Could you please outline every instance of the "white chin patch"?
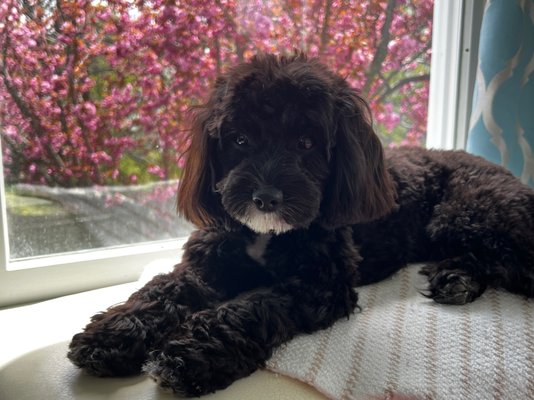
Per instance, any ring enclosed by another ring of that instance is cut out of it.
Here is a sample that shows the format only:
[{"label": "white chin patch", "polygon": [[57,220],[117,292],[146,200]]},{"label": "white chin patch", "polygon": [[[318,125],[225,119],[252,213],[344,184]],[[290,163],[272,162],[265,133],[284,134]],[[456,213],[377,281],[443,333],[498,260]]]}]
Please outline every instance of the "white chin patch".
[{"label": "white chin patch", "polygon": [[253,209],[248,212],[246,216],[238,218],[240,222],[247,226],[252,230],[258,233],[269,233],[280,234],[292,230],[293,226],[287,223],[276,213],[266,213]]}]

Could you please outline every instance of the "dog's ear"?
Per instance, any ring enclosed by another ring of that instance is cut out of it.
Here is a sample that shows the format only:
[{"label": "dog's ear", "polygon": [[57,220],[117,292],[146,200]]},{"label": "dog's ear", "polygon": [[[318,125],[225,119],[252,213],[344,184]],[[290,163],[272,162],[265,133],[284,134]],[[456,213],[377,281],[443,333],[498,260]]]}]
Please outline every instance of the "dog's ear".
[{"label": "dog's ear", "polygon": [[186,160],[178,188],[177,207],[179,214],[200,228],[214,225],[224,218],[224,213],[218,200],[215,188],[216,179],[215,172],[215,151],[217,140],[217,133],[222,122],[222,116],[220,107],[220,92],[224,82],[220,79],[206,104],[192,108],[193,115],[189,139],[189,147],[185,154]]},{"label": "dog's ear", "polygon": [[322,206],[322,223],[327,227],[333,228],[344,225],[366,222],[380,218],[390,212],[395,206],[395,190],[391,177],[388,173],[385,165],[382,145],[372,126],[372,118],[368,104],[344,82],[339,85],[340,89],[337,95],[336,104],[336,125],[330,162],[331,174],[327,183]]}]

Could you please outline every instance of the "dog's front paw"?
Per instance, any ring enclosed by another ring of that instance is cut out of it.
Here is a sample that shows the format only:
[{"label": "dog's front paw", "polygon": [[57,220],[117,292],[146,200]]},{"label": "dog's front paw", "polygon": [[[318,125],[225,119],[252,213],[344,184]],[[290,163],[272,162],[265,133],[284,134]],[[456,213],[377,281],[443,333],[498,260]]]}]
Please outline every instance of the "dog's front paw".
[{"label": "dog's front paw", "polygon": [[147,356],[147,350],[145,344],[146,331],[144,326],[137,318],[120,314],[109,315],[101,314],[94,317],[92,322],[88,325],[84,331],[75,335],[72,339],[67,356],[75,365],[85,370],[92,375],[103,376],[125,376],[139,373],[142,365]]},{"label": "dog's front paw", "polygon": [[[174,351],[171,353],[158,350],[151,353],[149,357],[149,361],[143,366],[143,371],[147,373],[162,389],[169,390],[180,395],[189,397],[200,396],[211,391],[202,382],[205,376],[191,375],[189,372],[191,362],[185,354],[185,349],[179,349],[182,344],[176,341],[168,344]],[[204,365],[205,368],[209,366]]]},{"label": "dog's front paw", "polygon": [[231,362],[227,365],[219,364],[218,356],[214,356],[213,351],[207,343],[202,343],[190,338],[177,339],[168,342],[163,351],[155,351],[150,354],[148,362],[143,366],[143,370],[162,388],[183,396],[192,397],[204,395],[229,386],[234,380],[229,373],[233,366]]}]

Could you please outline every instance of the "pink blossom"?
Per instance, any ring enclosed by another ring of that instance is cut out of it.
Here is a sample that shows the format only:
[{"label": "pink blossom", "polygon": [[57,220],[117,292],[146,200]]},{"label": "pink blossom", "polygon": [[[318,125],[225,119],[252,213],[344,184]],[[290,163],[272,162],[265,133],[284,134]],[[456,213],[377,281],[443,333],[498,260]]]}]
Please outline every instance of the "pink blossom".
[{"label": "pink blossom", "polygon": [[111,161],[111,156],[104,151],[97,151],[99,152],[92,153],[90,156],[90,158],[94,163],[99,164],[103,162],[107,162]]},{"label": "pink blossom", "polygon": [[147,167],[147,171],[152,174],[157,176],[161,179],[164,179],[166,174],[165,173],[163,169],[160,166],[154,165]]},{"label": "pink blossom", "polygon": [[5,127],[3,131],[3,134],[13,139],[14,139],[18,136],[18,132],[16,127],[12,125],[9,125]]}]

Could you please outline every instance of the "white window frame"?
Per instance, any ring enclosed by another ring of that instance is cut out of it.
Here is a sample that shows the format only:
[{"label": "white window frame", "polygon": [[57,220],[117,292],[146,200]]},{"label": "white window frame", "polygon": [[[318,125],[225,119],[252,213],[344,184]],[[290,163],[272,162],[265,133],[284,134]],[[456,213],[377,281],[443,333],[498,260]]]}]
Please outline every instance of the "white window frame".
[{"label": "white window frame", "polygon": [[465,149],[472,105],[472,98],[478,62],[478,56],[479,36],[485,4],[485,0],[435,0],[433,24],[431,71],[426,143],[426,148],[447,149]]},{"label": "white window frame", "polygon": [[[171,258],[179,262],[182,246],[186,238],[160,242],[40,257],[23,260],[10,261],[6,211],[6,198],[4,190],[3,170],[0,164],[0,307],[26,302],[34,301],[105,286],[137,280],[146,265],[159,258]],[[430,89],[427,147],[447,149],[464,148],[471,105],[470,100],[475,79],[478,37],[485,0],[436,0],[434,6],[432,59]]]}]

